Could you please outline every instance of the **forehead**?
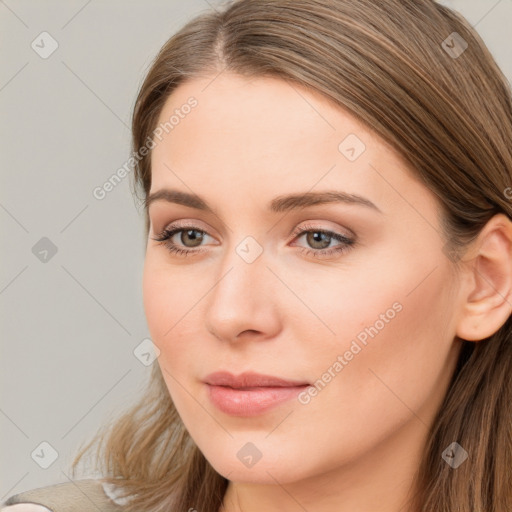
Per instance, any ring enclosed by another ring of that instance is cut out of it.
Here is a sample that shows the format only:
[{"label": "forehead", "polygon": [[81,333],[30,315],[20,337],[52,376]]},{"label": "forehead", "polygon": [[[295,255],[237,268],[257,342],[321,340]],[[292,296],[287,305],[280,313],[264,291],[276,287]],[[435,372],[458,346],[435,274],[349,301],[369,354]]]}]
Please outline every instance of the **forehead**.
[{"label": "forehead", "polygon": [[152,192],[163,187],[171,187],[194,192],[204,196],[212,195],[235,200],[232,194],[236,189],[240,208],[249,196],[272,197],[284,193],[337,188],[346,192],[364,194],[376,203],[400,203],[402,194],[423,194],[429,192],[414,176],[404,159],[385,141],[347,111],[320,94],[293,83],[271,77],[248,78],[228,73],[190,80],[180,85],[167,100],[159,117],[159,125],[165,127],[152,152]]},{"label": "forehead", "polygon": [[[337,153],[339,140],[345,135],[352,133],[368,141],[373,138],[372,145],[389,151],[393,151],[385,142],[374,135],[371,130],[349,113],[321,94],[297,84],[272,77],[247,78],[239,75],[225,72],[217,76],[211,76],[190,80],[179,86],[166,101],[159,118],[159,126],[172,119],[172,125],[163,136],[169,135],[167,146],[179,152],[185,138],[189,138],[192,132],[196,143],[211,146],[220,141],[222,149],[234,148],[236,143],[247,147],[252,144],[265,145],[267,152],[278,149],[281,153],[286,149],[292,149],[294,154],[317,146],[322,142]],[[197,105],[190,109],[187,105],[192,97]]]}]

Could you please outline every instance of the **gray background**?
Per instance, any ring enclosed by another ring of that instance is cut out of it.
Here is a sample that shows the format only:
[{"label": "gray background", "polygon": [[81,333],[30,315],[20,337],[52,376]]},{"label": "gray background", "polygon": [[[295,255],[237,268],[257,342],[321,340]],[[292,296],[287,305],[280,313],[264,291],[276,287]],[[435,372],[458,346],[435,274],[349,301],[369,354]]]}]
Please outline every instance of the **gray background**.
[{"label": "gray background", "polygon": [[[137,346],[149,336],[143,310],[141,285],[144,250],[142,210],[131,195],[131,175],[126,178],[100,201],[91,194],[94,188],[102,185],[129,158],[129,129],[131,110],[146,69],[162,44],[191,17],[221,3],[213,0],[137,0],[98,0],[54,1],[0,0],[0,30],[2,61],[0,73],[0,148],[1,154],[0,219],[3,241],[0,271],[1,341],[0,449],[1,453],[0,500],[27,489],[69,480],[69,465],[79,445],[90,438],[102,423],[139,397],[151,370],[133,354]],[[442,2],[461,11],[477,29],[509,79],[512,80],[512,0],[449,0]],[[42,52],[50,48],[50,40],[37,37],[46,30],[58,44],[57,50],[44,60],[31,46],[34,39]],[[45,237],[58,249],[54,255],[41,253],[49,244]],[[59,454],[50,466],[52,452],[43,442],[49,443]]]}]

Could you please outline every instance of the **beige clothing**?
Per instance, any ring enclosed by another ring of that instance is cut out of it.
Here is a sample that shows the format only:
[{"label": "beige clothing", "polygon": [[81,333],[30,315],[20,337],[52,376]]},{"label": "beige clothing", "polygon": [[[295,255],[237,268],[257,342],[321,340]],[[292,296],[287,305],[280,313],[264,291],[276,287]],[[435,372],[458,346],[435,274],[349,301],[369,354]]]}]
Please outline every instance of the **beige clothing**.
[{"label": "beige clothing", "polygon": [[[71,482],[61,483],[39,488],[29,490],[12,496],[2,503],[0,507],[6,507],[21,503],[31,503],[45,506],[53,512],[99,512],[122,512],[125,501],[116,497],[114,488],[103,483],[97,479],[82,479]],[[8,508],[5,512],[9,512]]]}]

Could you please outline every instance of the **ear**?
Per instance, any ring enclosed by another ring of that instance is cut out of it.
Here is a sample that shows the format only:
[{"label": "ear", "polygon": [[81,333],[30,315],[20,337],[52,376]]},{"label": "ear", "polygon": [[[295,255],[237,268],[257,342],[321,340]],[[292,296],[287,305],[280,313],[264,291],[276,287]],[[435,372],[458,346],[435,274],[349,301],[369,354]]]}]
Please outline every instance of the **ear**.
[{"label": "ear", "polygon": [[466,264],[464,269],[466,286],[462,289],[464,294],[462,308],[459,314],[456,335],[464,340],[473,341],[483,340],[496,332],[506,322],[512,311],[512,221],[502,212],[492,217],[481,231],[466,253],[471,255],[469,259],[464,258]]}]

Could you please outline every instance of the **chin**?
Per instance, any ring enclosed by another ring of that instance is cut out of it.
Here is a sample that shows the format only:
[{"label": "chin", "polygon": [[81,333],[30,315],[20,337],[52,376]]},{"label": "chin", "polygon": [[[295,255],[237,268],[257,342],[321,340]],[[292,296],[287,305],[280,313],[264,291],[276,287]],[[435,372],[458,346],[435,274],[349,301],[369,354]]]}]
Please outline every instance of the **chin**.
[{"label": "chin", "polygon": [[[303,465],[303,460],[299,457],[298,459],[283,453],[279,453],[278,450],[267,448],[268,456],[262,453],[260,458],[256,461],[256,450],[247,443],[235,443],[236,447],[232,450],[223,448],[222,452],[206,454],[208,461],[215,471],[231,481],[259,484],[270,484],[275,485],[276,481],[282,484],[293,482],[309,476],[301,472],[306,469]],[[252,461],[249,454],[254,450],[254,455]],[[233,456],[227,456],[230,452]]]}]

